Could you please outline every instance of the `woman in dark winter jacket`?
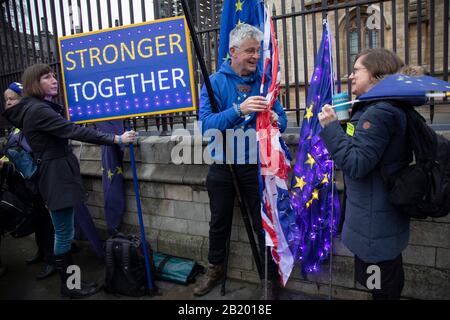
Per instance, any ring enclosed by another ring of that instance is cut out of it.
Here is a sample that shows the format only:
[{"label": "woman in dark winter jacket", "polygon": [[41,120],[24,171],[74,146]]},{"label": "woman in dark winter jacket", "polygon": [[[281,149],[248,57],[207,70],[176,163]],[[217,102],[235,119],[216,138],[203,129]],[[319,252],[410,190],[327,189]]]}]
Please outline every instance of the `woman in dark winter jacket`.
[{"label": "woman in dark winter jacket", "polygon": [[58,82],[55,77],[54,71],[47,64],[36,64],[27,68],[22,76],[23,92],[24,98],[15,106],[5,111],[3,115],[15,126],[21,129],[39,164],[39,190],[46,205],[49,210],[55,230],[54,256],[56,266],[61,278],[61,295],[75,298],[79,298],[91,295],[98,291],[96,284],[88,284],[82,280],[80,289],[68,289],[66,282],[71,273],[66,272],[68,266],[72,265],[71,245],[74,235],[74,206],[84,201],[85,194],[83,190],[79,164],[68,143],[69,139],[98,144],[108,145],[133,143],[136,139],[136,132],[128,131],[121,135],[108,134],[89,128],[81,127],[66,120],[63,116],[64,112],[63,107],[51,101],[58,93]]},{"label": "woman in dark winter jacket", "polygon": [[[380,170],[382,166],[386,174],[393,175],[412,161],[412,154],[406,138],[406,116],[402,109],[387,101],[373,101],[355,104],[352,109],[352,117],[348,125],[355,130],[343,130],[331,105],[325,105],[318,116],[320,123],[323,128],[320,135],[336,164],[344,173],[346,188],[346,214],[342,234],[342,241],[355,255],[355,273],[357,281],[371,290],[374,299],[399,299],[404,283],[404,275],[402,261],[402,252],[408,244],[409,232],[409,218],[396,211],[388,200],[388,192],[383,182]],[[369,90],[381,77],[398,72],[404,63],[393,52],[383,49],[369,49],[361,52],[356,58],[352,72],[349,78],[352,84],[352,93],[358,97]]]}]

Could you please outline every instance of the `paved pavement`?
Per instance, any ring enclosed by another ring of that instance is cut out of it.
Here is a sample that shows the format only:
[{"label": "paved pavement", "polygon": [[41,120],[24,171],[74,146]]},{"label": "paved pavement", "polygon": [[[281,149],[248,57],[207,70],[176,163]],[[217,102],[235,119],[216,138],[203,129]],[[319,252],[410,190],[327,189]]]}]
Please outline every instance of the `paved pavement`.
[{"label": "paved pavement", "polygon": [[[34,255],[36,248],[33,235],[22,239],[15,239],[9,236],[2,237],[0,251],[0,256],[4,265],[8,268],[7,274],[0,278],[0,300],[53,300],[60,299],[59,290],[59,280],[57,275],[38,281],[34,279],[43,264],[26,265],[25,259]],[[226,295],[221,297],[219,285],[212,292],[203,297],[195,297],[192,293],[195,283],[187,286],[161,281],[156,281],[156,285],[159,289],[159,295],[152,297],[148,296],[137,298],[111,295],[102,291],[86,299],[93,300],[128,300],[132,299],[147,300],[251,300],[258,300],[262,289],[259,285],[242,281],[230,280],[227,283]],[[80,266],[83,279],[89,281],[94,280],[102,284],[104,280],[104,263],[98,260],[86,241],[77,241],[77,245],[82,249],[74,255],[74,261]],[[280,297],[284,300],[315,300],[320,298],[298,294],[284,289]],[[198,275],[198,280],[205,275]]]}]

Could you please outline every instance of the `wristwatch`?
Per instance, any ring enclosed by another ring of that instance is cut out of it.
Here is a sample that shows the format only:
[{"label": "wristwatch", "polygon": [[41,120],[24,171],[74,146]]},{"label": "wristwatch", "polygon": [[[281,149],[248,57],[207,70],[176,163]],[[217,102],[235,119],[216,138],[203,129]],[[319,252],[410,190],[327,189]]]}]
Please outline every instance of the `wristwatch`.
[{"label": "wristwatch", "polygon": [[241,110],[240,105],[239,103],[237,106],[236,104],[236,110],[240,117],[245,117],[245,116]]}]

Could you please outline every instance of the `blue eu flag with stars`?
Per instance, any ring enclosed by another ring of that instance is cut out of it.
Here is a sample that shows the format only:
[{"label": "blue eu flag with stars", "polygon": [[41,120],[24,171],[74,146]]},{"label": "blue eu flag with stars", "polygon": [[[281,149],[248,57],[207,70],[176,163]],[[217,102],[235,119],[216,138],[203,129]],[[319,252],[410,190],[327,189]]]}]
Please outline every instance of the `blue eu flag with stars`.
[{"label": "blue eu flag with stars", "polygon": [[[236,25],[243,23],[252,25],[264,31],[264,0],[226,0],[224,2],[221,20],[219,51],[219,56],[217,62],[217,68],[229,57],[229,34],[231,30],[235,28]],[[262,59],[260,59],[259,64],[260,70],[262,70]]]},{"label": "blue eu flag with stars", "polygon": [[316,57],[316,63],[308,92],[306,109],[301,129],[299,143],[291,186],[291,202],[296,214],[296,222],[300,232],[299,246],[296,255],[297,260],[302,261],[302,273],[319,272],[321,263],[328,259],[331,249],[330,223],[333,225],[333,234],[336,233],[340,212],[339,200],[336,188],[332,189],[332,174],[333,164],[323,142],[319,136],[321,128],[318,118],[318,114],[324,104],[331,104],[333,91],[331,47],[328,25],[325,20],[320,48]]},{"label": "blue eu flag with stars", "polygon": [[[105,216],[109,233],[113,234],[119,230],[125,210],[125,197],[123,171],[123,152],[122,148],[116,145],[111,146],[101,146],[102,156],[102,164],[103,174],[102,181],[104,193],[104,204]],[[96,125],[100,131],[112,133],[119,135],[123,134],[124,130],[123,120],[115,120],[113,121],[108,121],[98,122]]]}]

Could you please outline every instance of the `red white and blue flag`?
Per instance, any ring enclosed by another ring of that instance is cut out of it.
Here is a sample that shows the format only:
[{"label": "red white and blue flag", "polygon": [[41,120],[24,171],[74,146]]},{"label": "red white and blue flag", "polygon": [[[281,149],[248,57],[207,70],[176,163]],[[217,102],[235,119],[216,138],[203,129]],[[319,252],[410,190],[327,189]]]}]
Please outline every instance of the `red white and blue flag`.
[{"label": "red white and blue flag", "polygon": [[270,122],[270,113],[277,98],[280,88],[280,78],[278,54],[278,49],[270,12],[263,0],[228,0],[224,2],[221,21],[218,65],[228,58],[229,33],[237,24],[244,23],[252,25],[260,29],[264,34],[263,45],[264,53],[258,64],[258,71],[264,70],[261,88],[261,95],[266,96],[270,106],[270,110],[257,114],[257,135],[259,146],[259,165],[260,172],[259,181],[261,201],[261,210],[263,225],[266,236],[266,245],[271,247],[272,258],[277,263],[282,285],[285,285],[292,271],[294,263],[294,256],[290,247],[294,249],[295,245],[293,240],[296,228],[294,212],[290,202],[290,197],[287,186],[288,174],[290,167],[290,158],[288,149],[281,137],[278,125],[272,126]]},{"label": "red white and blue flag", "polygon": [[269,105],[269,110],[258,113],[256,123],[257,136],[259,149],[259,169],[260,173],[259,182],[260,188],[262,221],[266,236],[266,245],[271,247],[272,258],[277,264],[281,282],[284,286],[289,278],[294,265],[294,256],[290,247],[293,238],[292,229],[295,224],[295,218],[288,191],[288,173],[290,169],[290,157],[288,149],[282,138],[277,123],[271,124],[270,115],[280,90],[280,73],[278,48],[272,20],[268,9],[265,5],[264,23],[263,54],[263,63],[264,67],[261,88],[261,95],[265,95]]}]

